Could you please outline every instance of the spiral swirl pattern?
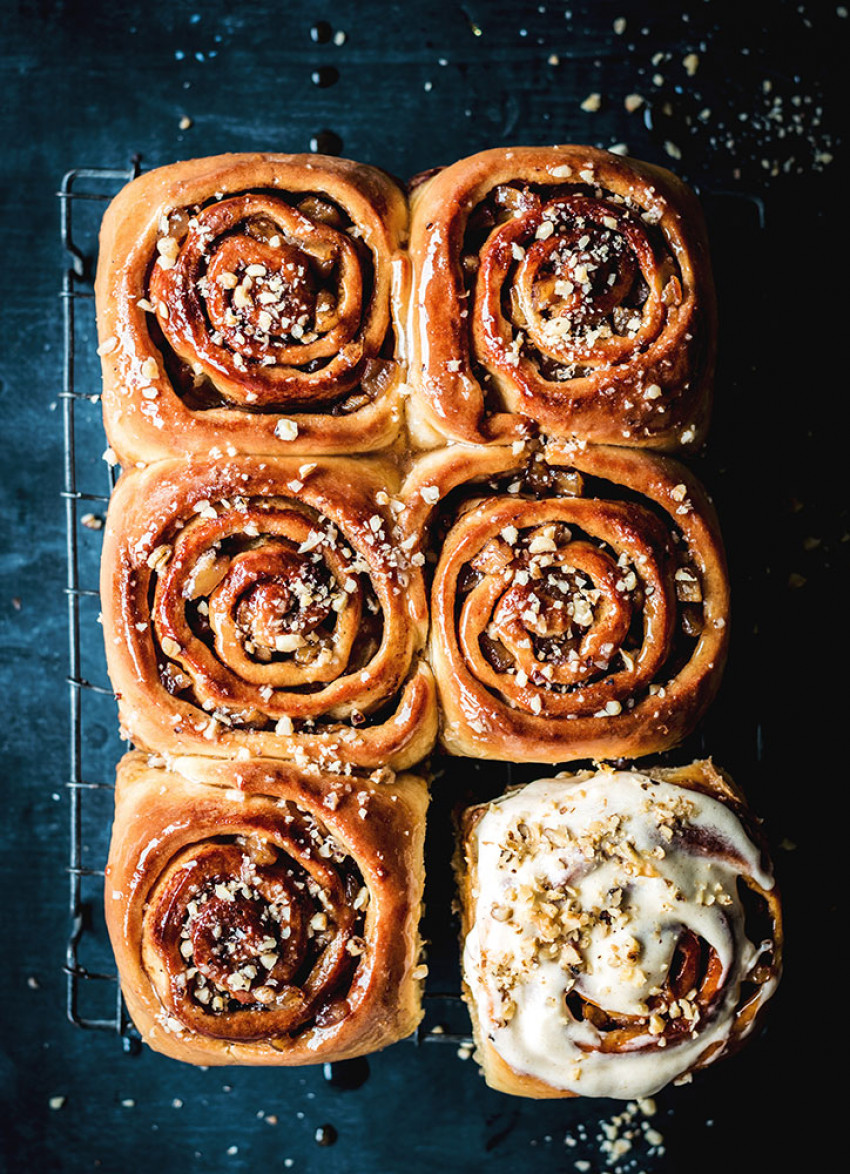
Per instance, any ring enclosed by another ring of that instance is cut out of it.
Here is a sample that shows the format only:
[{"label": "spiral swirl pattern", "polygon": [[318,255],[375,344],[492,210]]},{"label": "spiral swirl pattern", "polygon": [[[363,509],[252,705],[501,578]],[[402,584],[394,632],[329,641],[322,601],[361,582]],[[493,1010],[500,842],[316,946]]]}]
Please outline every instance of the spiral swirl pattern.
[{"label": "spiral swirl pattern", "polygon": [[436,723],[431,675],[418,658],[425,631],[406,601],[422,573],[391,540],[389,522],[376,503],[391,473],[385,466],[335,460],[305,464],[244,458],[224,466],[165,463],[123,483],[111,508],[107,540],[120,548],[104,562],[105,622],[122,635],[108,647],[111,674],[120,700],[122,719],[135,741],[173,754],[193,749],[226,757],[245,752],[283,758],[319,757],[327,769],[410,765],[430,749]]},{"label": "spiral swirl pattern", "polygon": [[104,380],[104,419],[112,447],[128,463],[182,454],[207,454],[212,447],[239,452],[351,453],[385,447],[399,429],[401,368],[397,360],[394,336],[407,210],[401,189],[382,172],[346,161],[302,156],[228,155],[160,169],[138,179],[120,194],[105,216],[97,283],[98,310]]},{"label": "spiral swirl pattern", "polygon": [[254,821],[235,836],[209,843],[193,844],[178,855],[151,895],[145,918],[149,970],[157,977],[158,996],[185,1027],[216,1037],[245,1040],[291,1034],[312,1020],[324,1025],[345,1012],[343,998],[356,953],[362,950],[362,925],[368,894],[358,870],[325,829],[287,808],[288,817],[270,827]]},{"label": "spiral swirl pattern", "polygon": [[[528,209],[493,231],[482,248],[476,293],[474,327],[485,360],[504,378],[528,375],[528,365],[515,345],[520,330],[538,353],[538,367],[544,358],[562,368],[553,372],[555,378],[567,377],[570,366],[596,368],[621,363],[648,346],[663,328],[665,299],[672,305],[682,297],[672,257],[659,262],[646,226],[633,211],[602,200],[573,195],[543,202],[539,197],[527,198]],[[501,311],[505,301],[511,306],[507,317]]]},{"label": "spiral swirl pattern", "polygon": [[668,172],[587,148],[561,147],[485,152],[449,167],[414,190],[411,238],[415,290],[412,369],[416,392],[411,423],[420,446],[431,447],[440,436],[477,443],[518,439],[535,424],[545,435],[670,450],[698,444],[706,428],[714,348],[714,310],[711,278],[699,212],[690,193]]},{"label": "spiral swirl pattern", "polygon": [[238,764],[201,758],[176,758],[167,770],[136,751],[119,764],[115,824],[106,881],[107,920],[129,1009],[141,1033],[157,1049],[197,1063],[310,1063],[375,1049],[410,1031],[420,1016],[417,966],[426,787],[410,775],[379,783],[362,776],[354,781],[259,759]]},{"label": "spiral swirl pattern", "polygon": [[728,593],[722,549],[713,514],[700,487],[683,468],[664,458],[606,448],[566,450],[553,445],[520,459],[511,449],[453,450],[423,458],[406,485],[407,527],[424,542],[431,523],[422,492],[454,501],[430,593],[433,622],[430,649],[445,715],[442,738],[450,750],[475,756],[551,762],[651,753],[675,744],[692,728],[719,682],[727,639]]},{"label": "spiral swirl pattern", "polygon": [[304,403],[319,403],[350,389],[358,380],[365,357],[378,353],[388,326],[388,305],[372,309],[364,304],[372,281],[368,258],[343,228],[340,211],[309,196],[301,205],[314,209],[312,218],[279,197],[249,194],[209,205],[192,217],[181,242],[170,236],[159,239],[160,256],[151,275],[150,292],[165,339],[188,364],[199,365],[226,399],[245,405],[290,407]]}]

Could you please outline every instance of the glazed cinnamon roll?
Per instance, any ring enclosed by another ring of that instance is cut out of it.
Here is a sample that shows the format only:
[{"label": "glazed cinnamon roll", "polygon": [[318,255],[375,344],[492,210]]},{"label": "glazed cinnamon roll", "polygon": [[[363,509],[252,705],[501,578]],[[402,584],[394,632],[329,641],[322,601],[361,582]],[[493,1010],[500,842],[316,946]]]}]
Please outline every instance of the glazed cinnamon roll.
[{"label": "glazed cinnamon roll", "polygon": [[554,437],[668,450],[697,446],[707,426],[715,347],[715,304],[703,218],[693,194],[669,171],[586,146],[491,149],[451,165],[413,188],[410,250],[413,270],[410,322],[411,431],[420,447],[432,447],[447,438],[472,443],[517,439],[532,425]]},{"label": "glazed cinnamon roll", "polygon": [[125,463],[182,455],[253,453],[347,453],[377,449],[391,442],[399,428],[401,367],[396,356],[394,310],[402,289],[407,210],[403,193],[387,175],[368,166],[324,156],[248,154],[220,156],[171,165],[141,176],[119,194],[104,217],[96,287],[105,426],[112,447]]},{"label": "glazed cinnamon roll", "polygon": [[422,564],[429,541],[439,550],[430,593],[431,630],[428,655],[436,677],[442,716],[441,739],[449,753],[512,761],[565,762],[586,758],[635,757],[668,749],[692,730],[719,685],[728,639],[729,592],[723,550],[714,512],[698,481],[680,464],[658,455],[607,446],[523,445],[453,446],[420,457],[405,482],[402,548]]},{"label": "glazed cinnamon roll", "polygon": [[283,764],[258,760],[236,764],[200,758],[176,759],[169,771],[150,763],[143,753],[127,754],[118,767],[116,811],[105,889],[107,921],[128,1009],[144,1040],[157,1051],[194,1064],[306,1064],[337,1060],[373,1051],[409,1034],[421,1018],[418,922],[422,895],[425,784],[409,775],[390,784],[301,772]]},{"label": "glazed cinnamon roll", "polygon": [[137,746],[167,754],[198,753],[227,758],[252,756],[320,761],[328,772],[355,767],[405,767],[421,759],[431,748],[437,726],[431,673],[420,657],[426,627],[411,606],[421,572],[390,536],[395,469],[382,461],[244,457],[216,463],[166,461],[123,475],[112,498],[105,533],[102,570],[102,605],[108,664],[123,727]]},{"label": "glazed cinnamon roll", "polygon": [[779,979],[782,943],[781,910],[771,870],[739,791],[709,761],[671,770],[588,772],[539,780],[465,813],[459,868],[464,944],[464,980],[480,1059],[488,1084],[502,1091],[530,1097],[601,1096],[627,1098],[646,1096],[735,1050],[750,1033]]}]

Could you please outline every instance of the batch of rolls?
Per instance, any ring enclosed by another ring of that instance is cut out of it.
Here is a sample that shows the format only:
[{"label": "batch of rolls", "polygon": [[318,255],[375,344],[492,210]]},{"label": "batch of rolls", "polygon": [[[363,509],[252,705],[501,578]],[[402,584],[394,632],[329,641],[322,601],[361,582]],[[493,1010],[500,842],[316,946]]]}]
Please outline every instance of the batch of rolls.
[{"label": "batch of rolls", "polygon": [[707,427],[715,351],[715,303],[702,216],[694,196],[670,172],[588,147],[491,149],[402,185],[373,167],[317,155],[229,155],[177,164],[145,174],[120,192],[104,218],[96,290],[107,456],[123,469],[108,511],[102,563],[102,615],[108,662],[125,738],[135,747],[118,765],[115,819],[106,880],[106,914],[127,1007],[145,1042],[167,1055],[198,1064],[308,1064],[363,1055],[409,1035],[419,1022],[427,963],[419,931],[430,752],[541,766],[541,779],[461,811],[456,859],[464,985],[480,1064],[491,1087],[528,1097],[647,1096],[736,1048],[754,1027],[780,976],[781,913],[764,841],[740,791],[710,760],[663,768],[639,763],[673,748],[694,729],[718,688],[728,643],[729,589],[717,517],[697,478],[673,456],[699,447]]}]

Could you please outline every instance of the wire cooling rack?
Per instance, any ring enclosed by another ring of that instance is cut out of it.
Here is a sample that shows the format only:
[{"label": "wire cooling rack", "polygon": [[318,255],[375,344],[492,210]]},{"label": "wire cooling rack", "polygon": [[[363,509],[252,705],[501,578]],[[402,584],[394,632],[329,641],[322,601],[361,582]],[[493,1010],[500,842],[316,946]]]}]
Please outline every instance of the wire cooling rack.
[{"label": "wire cooling rack", "polygon": [[[69,646],[69,904],[70,928],[65,961],[67,1015],[80,1028],[112,1033],[128,1053],[140,1050],[140,1039],[125,1010],[103,917],[104,868],[112,819],[115,761],[127,748],[117,740],[116,702],[108,681],[99,618],[100,532],[118,471],[105,445],[100,408],[100,365],[97,357],[93,282],[100,222],[106,203],[141,170],[136,156],[126,168],[78,168],[65,174],[58,194],[64,266],[60,294],[63,309],[64,337],[61,401],[65,442],[64,497],[67,538],[67,595]],[[431,964],[433,988],[426,991],[426,1018],[411,1038],[414,1043],[439,1042],[469,1048],[468,1018],[457,993],[456,961],[442,957],[455,951],[441,947],[455,936],[447,918],[437,917],[432,925],[426,915],[425,932],[434,936]],[[742,210],[752,230],[766,227],[762,199],[742,192],[718,191],[703,195],[703,202],[726,224],[740,219]],[[450,822],[448,818],[429,821],[447,877],[451,845],[439,827]],[[500,790],[514,779],[509,764],[486,763],[490,786]],[[333,1082],[345,1082],[344,1066],[327,1064],[324,1075]],[[703,728],[693,736],[692,749],[701,756],[707,753]],[[459,764],[466,781],[482,765],[465,759]],[[451,898],[444,877],[438,906],[446,908]],[[758,730],[755,760],[760,761],[762,749]]]},{"label": "wire cooling rack", "polygon": [[[65,961],[67,1016],[79,1028],[113,1033],[128,1053],[139,1051],[140,1040],[124,1006],[103,918],[104,869],[112,820],[115,760],[127,749],[110,733],[117,730],[114,694],[108,683],[99,618],[98,576],[101,529],[118,471],[106,446],[101,417],[93,284],[99,226],[106,203],[141,170],[138,157],[126,168],[77,168],[64,175],[59,192],[61,241],[64,261],[60,294],[64,328],[62,387],[60,394],[65,442],[63,496],[66,522],[70,740],[69,751],[69,932]],[[440,1019],[465,1021],[457,993],[426,992],[428,1015],[411,1039],[417,1043],[440,1042],[462,1047],[471,1044],[465,1029],[448,1030]],[[325,1065],[325,1075],[332,1080],[339,1079],[338,1065]]]},{"label": "wire cooling rack", "polygon": [[[71,925],[66,951],[66,1010],[71,1021],[82,1028],[115,1032],[129,1052],[137,1040],[125,1011],[114,969],[104,969],[104,929],[95,930],[102,899],[105,830],[110,827],[113,784],[97,777],[90,770],[85,735],[90,723],[89,707],[100,708],[114,699],[108,685],[96,683],[96,676],[105,677],[102,650],[95,660],[97,643],[89,638],[88,623],[99,599],[93,543],[85,542],[83,532],[99,530],[115,479],[115,467],[92,469],[91,441],[102,442],[97,383],[93,381],[90,354],[96,351],[93,280],[95,234],[104,205],[116,191],[138,173],[137,160],[127,169],[82,168],[67,172],[60,187],[60,228],[64,262],[60,294],[64,332],[61,400],[64,434],[64,498],[66,522],[70,740],[69,753],[69,912]],[[104,830],[101,836],[87,834],[99,821]],[[99,846],[99,859],[87,844],[90,837]]]}]

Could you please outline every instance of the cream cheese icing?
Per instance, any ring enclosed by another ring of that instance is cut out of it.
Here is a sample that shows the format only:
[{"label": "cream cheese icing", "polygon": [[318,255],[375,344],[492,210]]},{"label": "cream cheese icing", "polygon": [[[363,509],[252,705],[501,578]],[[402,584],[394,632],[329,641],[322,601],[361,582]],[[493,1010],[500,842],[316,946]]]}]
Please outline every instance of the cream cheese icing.
[{"label": "cream cheese icing", "polygon": [[[481,1031],[515,1072],[538,1078],[553,1087],[587,1096],[627,1098],[649,1096],[691,1068],[710,1047],[722,1052],[733,1025],[743,983],[772,943],[749,941],[737,879],[745,877],[767,892],[775,882],[734,811],[715,798],[637,772],[612,771],[536,781],[495,801],[475,826],[476,866],[473,875],[471,927],[464,947],[464,975],[477,1009]],[[692,990],[675,999],[665,982],[682,960],[677,952],[684,934],[709,959],[715,981],[706,1000]],[[576,1012],[577,997],[611,1016],[634,1016],[615,1051],[600,1050],[607,1033]],[[768,998],[776,980],[771,977],[761,995]],[[668,1031],[674,1018],[683,1023]]]}]

